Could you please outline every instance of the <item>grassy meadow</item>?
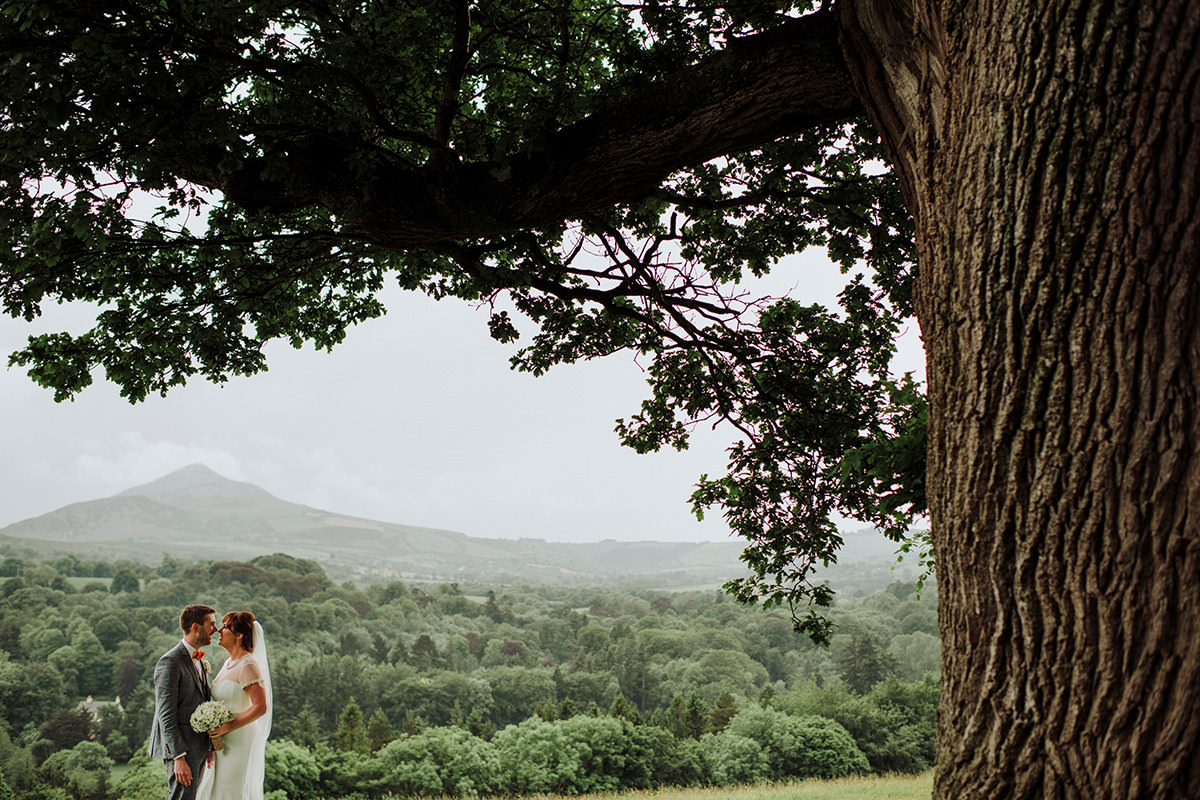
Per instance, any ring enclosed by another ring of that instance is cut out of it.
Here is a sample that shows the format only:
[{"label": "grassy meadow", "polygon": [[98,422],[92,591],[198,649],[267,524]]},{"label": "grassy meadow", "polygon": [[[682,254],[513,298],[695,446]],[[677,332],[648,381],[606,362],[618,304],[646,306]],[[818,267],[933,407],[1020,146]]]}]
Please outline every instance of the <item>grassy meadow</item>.
[{"label": "grassy meadow", "polygon": [[[700,789],[694,788],[669,789],[577,796],[570,800],[928,800],[932,793],[932,772],[928,772],[918,775],[893,775],[759,784],[733,787]],[[538,796],[536,800],[567,800],[556,796]]]},{"label": "grassy meadow", "polygon": [[[569,797],[554,795],[530,795],[523,800],[928,800],[932,793],[932,772],[928,772],[918,775],[892,775],[771,783],[719,788],[674,788],[606,794],[577,795]],[[112,784],[116,785],[128,767],[119,766],[112,769]]]}]

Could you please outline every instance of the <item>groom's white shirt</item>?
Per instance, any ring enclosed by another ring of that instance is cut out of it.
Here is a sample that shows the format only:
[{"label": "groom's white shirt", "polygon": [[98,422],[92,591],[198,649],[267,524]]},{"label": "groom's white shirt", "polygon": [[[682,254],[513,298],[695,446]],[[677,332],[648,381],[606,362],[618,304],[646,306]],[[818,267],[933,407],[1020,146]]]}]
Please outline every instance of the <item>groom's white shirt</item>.
[{"label": "groom's white shirt", "polygon": [[182,642],[188,651],[189,657],[194,669],[198,672],[201,682],[205,681],[205,677],[200,659],[195,658],[194,655],[197,649],[188,643],[186,639],[183,639]]}]

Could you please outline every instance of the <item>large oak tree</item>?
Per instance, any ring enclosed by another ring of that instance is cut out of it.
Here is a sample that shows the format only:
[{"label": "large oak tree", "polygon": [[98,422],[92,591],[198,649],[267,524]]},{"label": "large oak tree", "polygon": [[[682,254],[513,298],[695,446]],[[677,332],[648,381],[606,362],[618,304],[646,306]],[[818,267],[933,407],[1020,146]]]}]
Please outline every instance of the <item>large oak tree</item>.
[{"label": "large oak tree", "polygon": [[[682,446],[697,420],[725,420],[737,429],[728,475],[699,482],[696,506],[718,506],[747,541],[753,578],[730,587],[742,597],[796,601],[801,625],[820,637],[823,622],[802,605],[829,601],[808,579],[813,565],[836,554],[835,511],[873,520],[896,535],[927,507],[935,536],[944,656],[935,795],[959,798],[1200,797],[1200,462],[1197,458],[1200,348],[1200,10],[1185,0],[990,0],[839,0],[814,11],[805,3],[434,2],[134,0],[104,4],[27,0],[0,3],[4,110],[0,120],[0,300],[9,314],[33,318],[48,299],[87,299],[103,309],[90,333],[37,336],[14,359],[62,399],[85,387],[98,366],[134,401],[199,375],[218,380],[263,369],[261,345],[274,337],[332,347],[353,323],[383,312],[373,295],[392,274],[406,287],[488,305],[492,336],[516,341],[521,313],[539,325],[514,362],[529,371],[632,347],[647,360],[651,397],[618,431],[632,447]],[[825,245],[850,274],[838,311],[743,296],[731,283],[809,245]],[[888,374],[892,333],[914,311],[927,345],[928,406],[911,383]]]}]

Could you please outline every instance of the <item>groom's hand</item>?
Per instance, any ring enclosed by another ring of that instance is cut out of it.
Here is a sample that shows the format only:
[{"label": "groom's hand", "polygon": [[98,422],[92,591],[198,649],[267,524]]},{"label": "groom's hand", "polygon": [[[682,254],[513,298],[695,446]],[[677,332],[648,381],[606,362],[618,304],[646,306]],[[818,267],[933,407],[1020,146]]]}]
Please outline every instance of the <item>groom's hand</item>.
[{"label": "groom's hand", "polygon": [[213,765],[215,756],[215,752],[213,750],[209,750],[206,755],[206,768],[211,769]]},{"label": "groom's hand", "polygon": [[173,761],[175,780],[181,785],[186,787],[191,785],[192,780],[192,774],[190,768],[187,763],[185,756],[179,756]]}]

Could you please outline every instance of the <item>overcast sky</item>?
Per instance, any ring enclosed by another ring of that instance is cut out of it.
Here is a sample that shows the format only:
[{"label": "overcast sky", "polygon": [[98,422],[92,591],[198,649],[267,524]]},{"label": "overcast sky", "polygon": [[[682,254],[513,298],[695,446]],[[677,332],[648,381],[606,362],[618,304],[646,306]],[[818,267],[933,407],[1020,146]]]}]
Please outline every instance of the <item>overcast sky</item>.
[{"label": "overcast sky", "polygon": [[[60,329],[78,314],[60,312],[35,326],[0,315],[0,399],[7,414],[0,471],[0,527],[77,502],[106,497],[198,462],[231,479],[251,482],[280,498],[339,513],[390,522],[447,529],[490,538],[538,537],[552,541],[642,540],[702,541],[727,539],[729,531],[719,517],[696,523],[686,501],[700,473],[721,474],[729,432],[698,431],[688,452],[639,455],[617,443],[613,420],[634,414],[646,392],[640,369],[628,354],[558,368],[539,378],[509,370],[507,360],[513,349],[488,338],[486,313],[459,301],[435,302],[421,295],[388,290],[389,315],[354,328],[345,343],[327,353],[276,345],[269,349],[269,372],[217,386],[201,380],[133,407],[120,398],[116,387],[100,379],[73,402],[58,404],[19,369],[4,369],[8,355],[36,330]],[[821,256],[806,253],[777,268],[769,291],[788,291],[805,302],[830,302],[842,278]],[[924,372],[916,324],[901,337],[900,367]]]}]

